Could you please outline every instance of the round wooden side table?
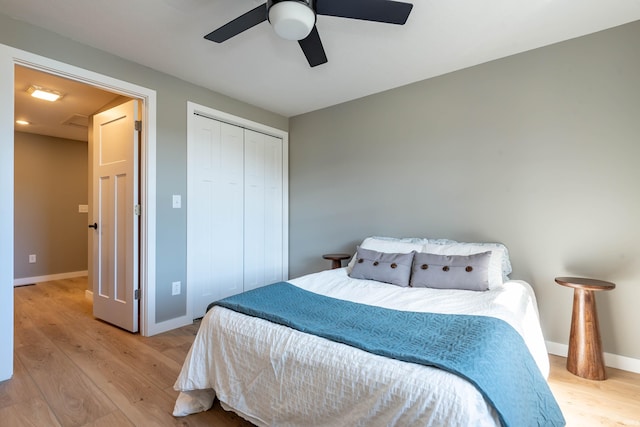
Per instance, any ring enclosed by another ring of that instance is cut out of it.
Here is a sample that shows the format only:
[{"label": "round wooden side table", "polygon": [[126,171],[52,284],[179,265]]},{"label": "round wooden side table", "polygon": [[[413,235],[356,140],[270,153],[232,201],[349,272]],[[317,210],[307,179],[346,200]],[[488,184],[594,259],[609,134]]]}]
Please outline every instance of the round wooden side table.
[{"label": "round wooden side table", "polygon": [[592,380],[606,380],[606,375],[596,307],[595,291],[603,291],[615,289],[614,283],[594,279],[571,277],[558,277],[554,280],[561,285],[574,288],[573,306],[567,364],[567,370],[580,377]]},{"label": "round wooden side table", "polygon": [[342,260],[345,260],[351,258],[351,254],[345,254],[339,253],[341,254],[324,254],[322,257],[325,259],[331,260],[332,262],[332,269],[342,268]]}]

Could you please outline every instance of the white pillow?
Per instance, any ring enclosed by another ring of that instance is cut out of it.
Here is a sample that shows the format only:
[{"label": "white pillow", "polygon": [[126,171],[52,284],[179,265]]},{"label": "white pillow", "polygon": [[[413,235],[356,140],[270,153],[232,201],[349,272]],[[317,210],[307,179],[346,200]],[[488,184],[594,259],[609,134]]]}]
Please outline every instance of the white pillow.
[{"label": "white pillow", "polygon": [[490,289],[499,285],[508,279],[508,275],[512,272],[507,248],[503,244],[497,243],[475,243],[457,242],[449,240],[435,240],[423,245],[423,248],[418,252],[423,252],[444,255],[471,255],[491,251],[491,255],[488,268],[488,280]]},{"label": "white pillow", "polygon": [[[408,238],[396,238],[372,236],[365,239],[359,246],[360,248],[386,253],[400,253],[405,254],[414,251],[418,252],[422,251],[423,243],[425,243],[426,239],[420,241],[420,243],[415,243],[416,239]],[[347,267],[347,272],[350,273],[356,260],[356,256],[353,256]]]}]

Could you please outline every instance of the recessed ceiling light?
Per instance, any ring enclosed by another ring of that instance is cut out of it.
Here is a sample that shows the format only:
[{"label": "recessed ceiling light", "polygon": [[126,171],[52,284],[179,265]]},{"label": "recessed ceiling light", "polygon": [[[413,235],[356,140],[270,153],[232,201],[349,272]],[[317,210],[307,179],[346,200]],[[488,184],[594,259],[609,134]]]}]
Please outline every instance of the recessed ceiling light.
[{"label": "recessed ceiling light", "polygon": [[33,85],[31,85],[26,91],[32,96],[41,99],[53,102],[56,101],[62,97],[62,94],[56,91],[48,89]]},{"label": "recessed ceiling light", "polygon": [[31,123],[25,120],[16,120],[16,124],[23,125],[28,125]]}]

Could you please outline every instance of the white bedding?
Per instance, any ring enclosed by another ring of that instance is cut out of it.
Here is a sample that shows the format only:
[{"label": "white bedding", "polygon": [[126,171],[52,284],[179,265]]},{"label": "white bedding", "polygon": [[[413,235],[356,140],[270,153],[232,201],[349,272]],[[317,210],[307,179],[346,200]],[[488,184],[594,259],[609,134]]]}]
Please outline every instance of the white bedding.
[{"label": "white bedding", "polygon": [[[196,338],[173,388],[181,392],[174,409],[174,415],[181,416],[208,409],[216,395],[226,409],[230,409],[259,426],[443,426],[499,426],[498,416],[473,385],[455,375],[438,369],[386,358],[256,318],[243,315],[221,307],[213,307],[203,319]],[[521,281],[511,281],[485,292],[420,288],[407,288],[366,280],[351,279],[344,268],[304,276],[288,282],[309,291],[341,299],[400,310],[492,316],[508,322],[522,335],[544,377],[548,377],[549,363],[539,321],[535,297],[530,285]]]}]

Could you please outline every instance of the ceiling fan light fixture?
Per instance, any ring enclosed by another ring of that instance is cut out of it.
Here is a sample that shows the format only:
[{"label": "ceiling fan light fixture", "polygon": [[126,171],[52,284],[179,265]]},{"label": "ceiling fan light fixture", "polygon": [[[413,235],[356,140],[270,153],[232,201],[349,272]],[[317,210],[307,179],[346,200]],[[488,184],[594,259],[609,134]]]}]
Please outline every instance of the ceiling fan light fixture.
[{"label": "ceiling fan light fixture", "polygon": [[315,25],[316,15],[312,8],[305,2],[293,0],[283,0],[273,4],[270,6],[268,14],[269,21],[273,27],[277,35],[288,40],[301,40],[306,38],[310,33]]},{"label": "ceiling fan light fixture", "polygon": [[[414,4],[393,0],[266,0],[266,2],[239,16],[204,36],[204,38],[217,43],[221,43],[268,20],[279,37],[289,40],[297,41],[311,68],[328,62],[316,24],[316,16],[320,15],[400,25],[405,25]],[[254,0],[259,2],[264,0]]]}]

